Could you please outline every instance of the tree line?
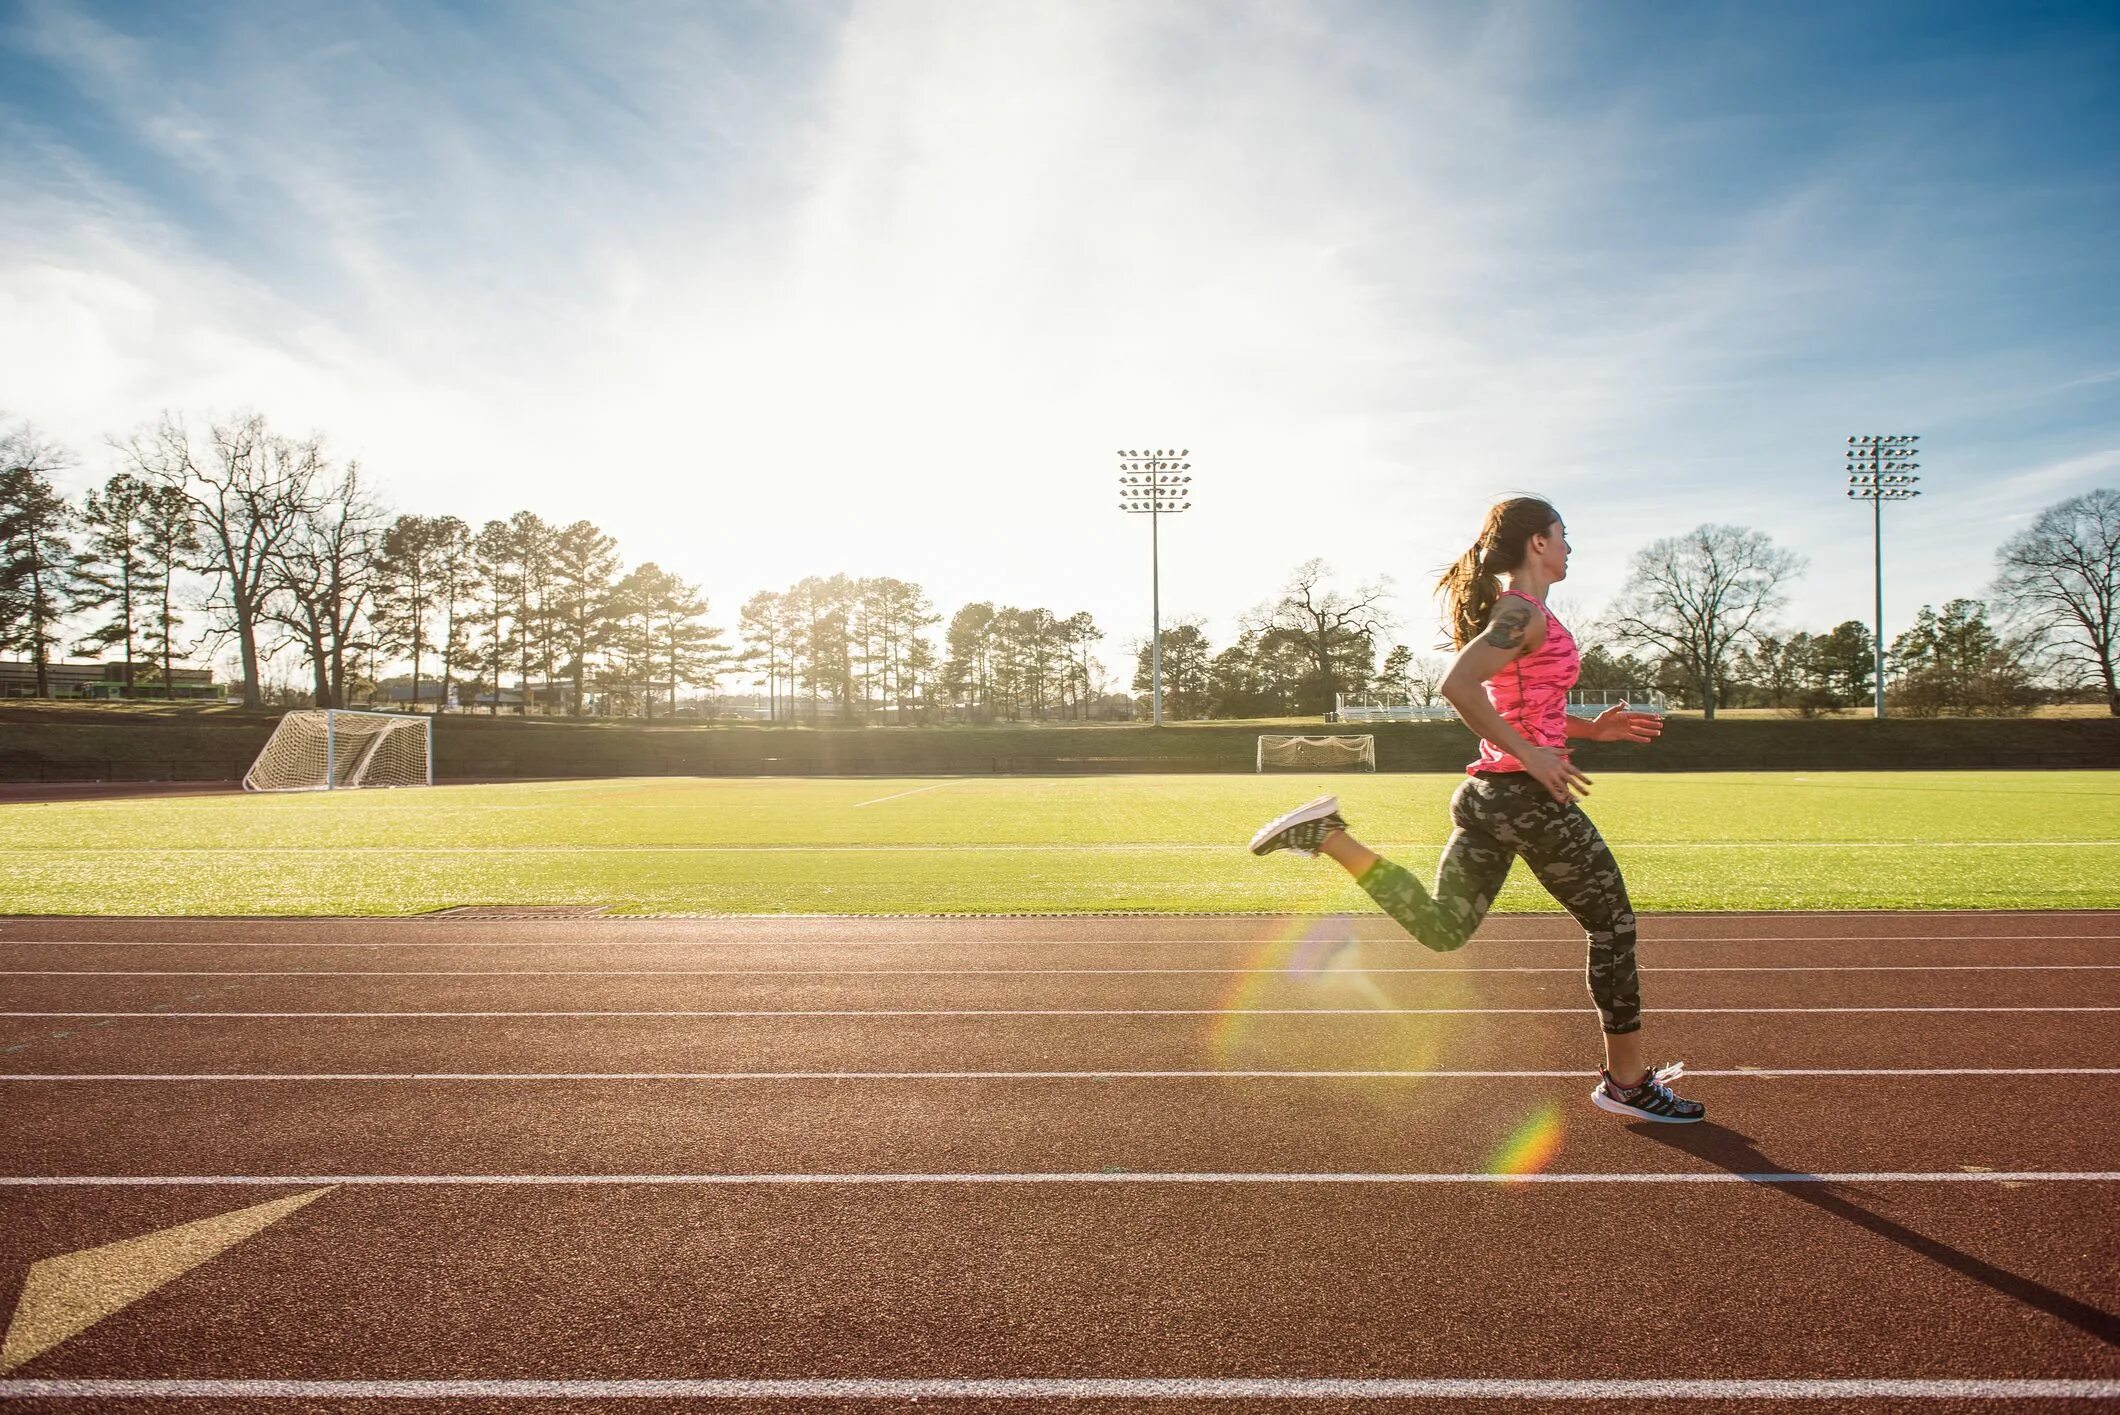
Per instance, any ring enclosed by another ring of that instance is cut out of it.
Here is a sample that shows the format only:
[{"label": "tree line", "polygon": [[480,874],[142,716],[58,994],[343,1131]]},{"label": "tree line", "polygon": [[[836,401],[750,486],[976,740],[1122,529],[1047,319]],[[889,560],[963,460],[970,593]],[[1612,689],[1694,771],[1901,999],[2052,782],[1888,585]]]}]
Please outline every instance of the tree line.
[{"label": "tree line", "polygon": [[[613,539],[586,520],[555,527],[528,510],[475,527],[455,516],[392,515],[371,495],[357,462],[333,463],[319,437],[289,438],[252,415],[212,423],[201,433],[171,415],[112,445],[122,468],[74,506],[56,491],[53,476],[74,464],[69,452],[24,425],[0,433],[0,645],[30,659],[38,696],[51,696],[49,664],[65,650],[111,655],[127,695],[168,696],[175,685],[174,663],[206,647],[233,645],[246,706],[264,705],[264,663],[290,649],[310,676],[309,702],[346,707],[374,688],[379,663],[409,665],[408,704],[444,703],[454,687],[498,713],[507,675],[518,678],[521,711],[541,683],[545,703],[579,714],[593,689],[608,711],[647,715],[726,668],[728,654],[697,588],[651,562],[624,570]],[[204,631],[185,643],[186,608],[203,613]]]},{"label": "tree line", "polygon": [[[1818,635],[1779,625],[1788,587],[1807,568],[1804,560],[1753,529],[1711,524],[1645,545],[1633,555],[1620,594],[1583,626],[1580,688],[1620,693],[1653,689],[1668,702],[1712,716],[1723,707],[1767,707],[1808,715],[1862,706],[1873,701],[1877,658],[1871,626],[1852,619]],[[1913,626],[1892,639],[1887,655],[1887,703],[1904,714],[2019,714],[2057,696],[2092,694],[2120,717],[2115,651],[2120,648],[2120,492],[2101,489],[2051,505],[1998,549],[1988,599],[1963,597],[1918,609]],[[1321,561],[1300,566],[1277,598],[1241,621],[1235,643],[1216,652],[1198,621],[1181,621],[1162,637],[1165,708],[1171,716],[1215,718],[1311,715],[1331,708],[1341,695],[1386,703],[1437,704],[1447,645],[1425,653],[1385,637],[1395,625],[1375,584],[1350,593],[1329,588]],[[1138,647],[1133,687],[1144,694],[1151,685],[1150,645]]]},{"label": "tree line", "polygon": [[[675,712],[686,689],[716,689],[731,676],[756,684],[774,721],[847,723],[1123,719],[1142,714],[1150,687],[1150,644],[1137,643],[1130,693],[1116,690],[1095,651],[1105,636],[1088,614],[973,602],[944,619],[920,585],[891,577],[812,576],[742,603],[732,646],[697,587],[650,561],[627,569],[614,538],[586,519],[555,526],[529,510],[486,522],[387,511],[367,488],[357,462],[333,463],[319,437],[284,437],[256,414],[212,422],[200,433],[171,414],[110,445],[121,467],[74,505],[55,486],[75,458],[27,424],[0,424],[0,647],[30,660],[38,696],[51,695],[49,664],[65,651],[109,656],[128,695],[168,695],[178,661],[203,648],[233,645],[247,706],[264,704],[264,664],[290,651],[310,679],[305,698],[323,707],[372,700],[381,664],[409,668],[406,703],[501,708],[508,677],[519,685],[515,710],[653,716]],[[1656,690],[1681,707],[1764,706],[1808,713],[1863,705],[1875,689],[1871,628],[1853,619],[1819,635],[1785,628],[1778,617],[1805,561],[1754,529],[1712,524],[1641,547],[1615,600],[1581,628],[1584,689]],[[2120,492],[2101,489],[2051,505],[1999,548],[1988,595],[1924,607],[1888,648],[1888,699],[1904,712],[2021,712],[2058,689],[2090,689],[2120,716]],[[1388,581],[1341,587],[1323,560],[1308,560],[1240,622],[1233,643],[1215,650],[1199,621],[1178,620],[1161,637],[1166,715],[1180,719],[1322,715],[1345,696],[1433,703],[1445,664],[1441,651],[1398,643]]]}]

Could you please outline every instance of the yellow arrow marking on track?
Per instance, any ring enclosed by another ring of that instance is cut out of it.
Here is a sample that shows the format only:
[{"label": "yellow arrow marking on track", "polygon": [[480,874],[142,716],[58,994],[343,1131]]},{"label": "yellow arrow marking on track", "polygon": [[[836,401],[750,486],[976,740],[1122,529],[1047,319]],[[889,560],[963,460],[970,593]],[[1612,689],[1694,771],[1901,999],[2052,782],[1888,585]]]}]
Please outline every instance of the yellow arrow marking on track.
[{"label": "yellow arrow marking on track", "polygon": [[169,1283],[331,1190],[318,1189],[105,1245],[42,1260],[31,1266],[0,1350],[0,1372],[9,1371]]}]

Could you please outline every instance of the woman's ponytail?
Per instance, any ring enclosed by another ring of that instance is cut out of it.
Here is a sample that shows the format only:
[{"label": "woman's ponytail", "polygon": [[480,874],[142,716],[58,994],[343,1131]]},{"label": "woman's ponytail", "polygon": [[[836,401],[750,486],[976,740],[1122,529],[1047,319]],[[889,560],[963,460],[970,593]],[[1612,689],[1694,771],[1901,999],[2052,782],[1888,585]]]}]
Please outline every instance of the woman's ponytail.
[{"label": "woman's ponytail", "polygon": [[1438,590],[1445,600],[1446,622],[1453,646],[1461,648],[1481,631],[1501,593],[1500,579],[1488,566],[1489,551],[1484,544],[1475,544],[1445,572],[1438,585]]},{"label": "woman's ponytail", "polygon": [[1488,513],[1479,540],[1442,574],[1437,583],[1437,595],[1444,600],[1445,622],[1454,648],[1462,648],[1484,629],[1502,592],[1500,575],[1521,567],[1530,538],[1548,531],[1559,518],[1558,513],[1543,499],[1524,497],[1496,504]]}]

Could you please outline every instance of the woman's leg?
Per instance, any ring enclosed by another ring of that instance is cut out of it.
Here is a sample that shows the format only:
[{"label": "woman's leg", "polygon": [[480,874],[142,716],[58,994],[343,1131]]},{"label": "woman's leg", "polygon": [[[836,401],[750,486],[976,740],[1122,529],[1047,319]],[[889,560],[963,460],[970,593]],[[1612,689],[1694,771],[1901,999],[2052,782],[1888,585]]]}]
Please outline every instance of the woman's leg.
[{"label": "woman's leg", "polygon": [[1584,928],[1588,942],[1587,985],[1599,1013],[1606,1046],[1608,1072],[1621,1086],[1637,1085],[1647,1073],[1641,1041],[1641,1010],[1635,953],[1637,924],[1619,866],[1594,824],[1578,805],[1547,800],[1528,813],[1519,827],[1522,838],[1518,848],[1542,884]]},{"label": "woman's leg", "polygon": [[1635,951],[1636,922],[1620,868],[1593,823],[1576,803],[1557,803],[1548,798],[1524,812],[1517,847],[1545,887],[1583,925],[1588,941],[1587,983],[1601,1019],[1606,1049],[1605,1077],[1593,1091],[1591,1100],[1601,1108],[1652,1121],[1687,1123],[1703,1120],[1706,1108],[1669,1090],[1670,1073],[1652,1077],[1643,1056],[1641,1012]]},{"label": "woman's leg", "polygon": [[1425,890],[1411,872],[1366,848],[1344,830],[1332,830],[1319,845],[1319,851],[1338,861],[1379,905],[1422,945],[1439,952],[1460,948],[1478,927],[1503,884],[1514,858],[1511,851],[1481,828],[1479,814],[1467,802],[1476,802],[1477,790],[1469,781],[1453,799],[1454,829],[1438,865],[1433,891]]}]

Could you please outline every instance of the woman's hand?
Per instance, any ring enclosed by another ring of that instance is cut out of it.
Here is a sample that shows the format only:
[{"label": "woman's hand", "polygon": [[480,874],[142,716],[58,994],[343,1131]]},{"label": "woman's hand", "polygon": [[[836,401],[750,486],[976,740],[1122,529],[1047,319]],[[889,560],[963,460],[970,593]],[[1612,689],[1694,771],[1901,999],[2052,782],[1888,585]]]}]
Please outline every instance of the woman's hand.
[{"label": "woman's hand", "polygon": [[1533,746],[1527,751],[1517,755],[1525,770],[1549,790],[1556,800],[1564,804],[1588,795],[1591,781],[1574,766],[1565,753],[1547,747]]},{"label": "woman's hand", "polygon": [[1626,702],[1615,705],[1594,719],[1590,736],[1594,740],[1627,742],[1645,744],[1655,739],[1662,731],[1662,716],[1656,713],[1630,711]]}]

